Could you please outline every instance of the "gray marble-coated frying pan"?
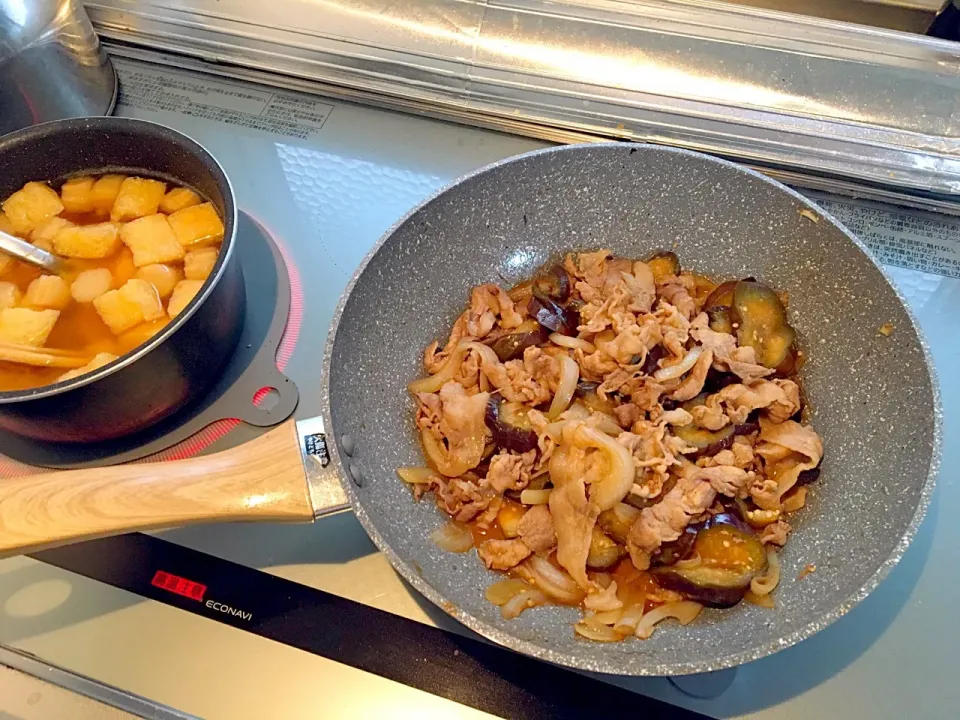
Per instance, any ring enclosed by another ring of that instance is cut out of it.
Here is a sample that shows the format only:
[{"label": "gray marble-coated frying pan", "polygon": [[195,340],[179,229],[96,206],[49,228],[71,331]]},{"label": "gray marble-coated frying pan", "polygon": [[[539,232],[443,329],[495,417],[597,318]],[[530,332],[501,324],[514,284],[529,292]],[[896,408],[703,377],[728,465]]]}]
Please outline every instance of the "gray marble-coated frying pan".
[{"label": "gray marble-coated frying pan", "polygon": [[[788,188],[737,165],[686,151],[620,143],[559,147],[508,159],[462,178],[420,205],[387,233],[361,265],[340,302],[331,330],[324,365],[324,421],[336,434],[332,453],[357,516],[399,573],[431,601],[475,631],[507,647],[562,665],[624,675],[674,675],[715,670],[760,658],[802,640],[831,623],[863,599],[899,560],[915,533],[932,494],[940,452],[940,407],[936,379],[920,331],[897,291],[860,242],[829,215]],[[406,383],[422,375],[421,350],[435,338],[442,342],[474,285],[489,281],[509,285],[528,277],[547,260],[568,251],[600,248],[639,259],[664,248],[677,252],[685,268],[720,278],[752,275],[790,294],[790,316],[809,359],[802,372],[814,425],[825,441],[823,472],[805,508],[794,516],[794,531],[782,555],[782,573],[774,611],[743,603],[730,610],[707,610],[690,626],[664,624],[650,640],[603,644],[577,639],[572,628],[579,611],[558,607],[536,608],[509,622],[484,597],[484,589],[499,577],[484,568],[474,552],[458,555],[440,551],[427,536],[447,520],[429,499],[416,505],[394,469],[424,462],[415,434]],[[877,331],[887,322],[896,328],[889,338]],[[352,456],[343,455],[342,437],[349,436]],[[816,571],[798,580],[805,565],[814,563]]]}]

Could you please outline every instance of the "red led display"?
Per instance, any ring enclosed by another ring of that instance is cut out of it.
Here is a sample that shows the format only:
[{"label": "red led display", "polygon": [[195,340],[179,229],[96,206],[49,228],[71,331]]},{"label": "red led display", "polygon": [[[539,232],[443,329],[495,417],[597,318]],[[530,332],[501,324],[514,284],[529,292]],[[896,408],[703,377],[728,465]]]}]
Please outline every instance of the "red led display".
[{"label": "red led display", "polygon": [[194,600],[201,601],[207,589],[206,586],[163,571],[157,571],[150,583],[154,586]]}]

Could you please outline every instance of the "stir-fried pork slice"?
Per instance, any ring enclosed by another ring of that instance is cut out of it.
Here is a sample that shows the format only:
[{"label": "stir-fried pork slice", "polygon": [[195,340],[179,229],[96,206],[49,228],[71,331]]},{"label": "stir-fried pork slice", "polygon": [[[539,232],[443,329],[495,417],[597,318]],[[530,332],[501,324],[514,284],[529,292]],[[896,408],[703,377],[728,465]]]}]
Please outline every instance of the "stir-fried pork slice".
[{"label": "stir-fried pork slice", "polygon": [[589,553],[592,531],[599,514],[598,509],[587,500],[583,478],[568,480],[550,493],[548,503],[558,541],[557,552],[557,560],[567,571],[580,587],[586,590],[593,587],[586,574],[586,561]]},{"label": "stir-fried pork slice", "polygon": [[634,424],[631,432],[620,433],[616,441],[627,448],[633,457],[636,472],[634,485],[631,492],[643,499],[652,499],[660,495],[668,478],[669,469],[678,462],[666,444],[666,427],[664,423],[656,424],[641,420]]},{"label": "stir-fried pork slice", "polygon": [[588,593],[584,601],[584,607],[588,610],[595,612],[604,612],[617,610],[623,607],[623,603],[617,596],[617,584],[614,580],[607,588],[599,590],[595,592]]},{"label": "stir-fried pork slice", "polygon": [[676,540],[693,519],[707,510],[712,505],[717,493],[710,483],[698,477],[696,467],[693,472],[685,473],[659,503],[642,510],[641,514],[628,533],[627,546],[634,566],[639,570],[645,570],[649,568],[651,554],[664,543]]},{"label": "stir-fried pork slice", "polygon": [[[758,442],[757,453],[765,456],[767,477],[751,486],[750,491],[751,496],[758,507],[768,510],[779,509],[783,496],[794,487],[801,472],[815,467],[819,464],[823,454],[822,440],[812,429],[790,420],[780,423],[775,423],[768,419],[761,417],[761,430]],[[766,450],[769,444],[790,450],[790,454],[775,462],[769,459],[775,456]]]},{"label": "stir-fried pork slice", "polygon": [[533,450],[520,454],[506,450],[503,450],[490,459],[486,480],[493,489],[500,493],[510,490],[518,491],[523,489],[529,484],[533,468],[536,461],[537,451]]},{"label": "stir-fried pork slice", "polygon": [[718,493],[731,497],[738,497],[745,496],[747,488],[755,477],[755,473],[730,465],[717,465],[700,469],[696,474],[697,477],[710,483],[711,487]]},{"label": "stir-fried pork slice", "polygon": [[788,534],[791,530],[790,524],[786,521],[782,519],[778,520],[762,528],[759,536],[761,541],[765,544],[773,544],[781,547],[786,544]]},{"label": "stir-fried pork slice", "polygon": [[508,570],[518,565],[532,554],[531,549],[519,538],[500,540],[493,539],[484,541],[477,549],[477,553],[488,569],[496,570]]},{"label": "stir-fried pork slice", "polygon": [[507,329],[517,327],[523,322],[523,318],[516,310],[513,303],[508,294],[496,285],[491,284],[474,287],[471,293],[471,304],[467,313],[466,324],[466,331],[473,337],[479,339],[485,338],[499,322],[500,326]]},{"label": "stir-fried pork slice", "polygon": [[473,520],[490,508],[491,504],[498,499],[496,494],[485,481],[468,474],[459,478],[446,478],[438,475],[431,486],[433,490],[439,507],[456,520],[460,522],[468,522]]},{"label": "stir-fried pork slice", "polygon": [[508,400],[535,406],[550,401],[559,376],[557,361],[535,346],[525,350],[523,359],[500,363],[492,351],[484,355],[481,361],[481,372],[498,391]]},{"label": "stir-fried pork slice", "polygon": [[712,330],[709,326],[709,318],[706,313],[699,313],[690,324],[690,336],[705,348],[713,352],[715,369],[734,373],[745,383],[750,383],[773,374],[775,370],[759,365],[756,361],[755,350],[751,347],[738,347],[737,340],[733,335]]},{"label": "stir-fried pork slice", "polygon": [[696,315],[697,309],[696,302],[692,296],[693,284],[693,278],[687,275],[667,277],[658,289],[662,299],[673,306],[687,319],[691,319]]},{"label": "stir-fried pork slice", "polygon": [[533,552],[540,553],[550,550],[557,545],[557,538],[552,516],[548,507],[544,505],[537,505],[529,508],[522,517],[518,525],[518,530],[520,537]]},{"label": "stir-fried pork slice", "polygon": [[433,374],[438,372],[461,342],[465,342],[475,339],[467,335],[466,330],[468,311],[464,311],[453,325],[449,338],[442,351],[438,352],[439,343],[435,341],[428,346],[424,353],[424,366],[428,373]]},{"label": "stir-fried pork slice", "polygon": [[754,410],[766,410],[772,418],[789,418],[799,410],[799,387],[791,380],[760,380],[752,385],[738,384],[729,385],[707,397],[703,405],[692,407],[690,411],[695,421],[702,427],[712,430],[717,430],[731,422],[735,424],[743,423]]},{"label": "stir-fried pork slice", "polygon": [[713,361],[713,353],[709,349],[702,351],[692,369],[677,388],[671,394],[671,398],[676,401],[683,402],[692,399],[701,393]]}]

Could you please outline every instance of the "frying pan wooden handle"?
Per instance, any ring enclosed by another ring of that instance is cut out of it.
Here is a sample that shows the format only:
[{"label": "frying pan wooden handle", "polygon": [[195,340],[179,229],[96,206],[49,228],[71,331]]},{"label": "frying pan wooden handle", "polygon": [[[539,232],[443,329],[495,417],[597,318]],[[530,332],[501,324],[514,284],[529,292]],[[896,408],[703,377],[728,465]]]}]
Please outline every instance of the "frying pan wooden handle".
[{"label": "frying pan wooden handle", "polygon": [[196,523],[231,521],[311,521],[314,517],[301,455],[295,421],[291,419],[256,439],[222,452],[187,460],[52,472],[0,481],[0,556],[29,552],[77,541],[138,530],[153,530]]}]

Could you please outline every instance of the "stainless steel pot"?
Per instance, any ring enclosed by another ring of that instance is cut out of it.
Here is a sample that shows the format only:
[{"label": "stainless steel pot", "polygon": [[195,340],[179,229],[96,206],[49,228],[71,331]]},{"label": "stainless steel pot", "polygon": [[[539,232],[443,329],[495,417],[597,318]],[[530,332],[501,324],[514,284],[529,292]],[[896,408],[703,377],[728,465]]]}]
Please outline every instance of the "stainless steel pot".
[{"label": "stainless steel pot", "polygon": [[100,45],[89,18],[78,0],[0,0],[0,135],[32,125],[52,120],[111,114],[117,94],[117,80],[113,66]]}]

